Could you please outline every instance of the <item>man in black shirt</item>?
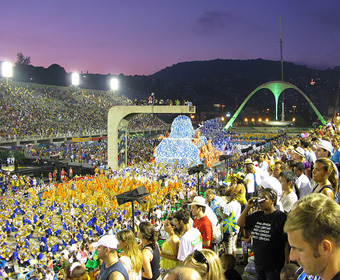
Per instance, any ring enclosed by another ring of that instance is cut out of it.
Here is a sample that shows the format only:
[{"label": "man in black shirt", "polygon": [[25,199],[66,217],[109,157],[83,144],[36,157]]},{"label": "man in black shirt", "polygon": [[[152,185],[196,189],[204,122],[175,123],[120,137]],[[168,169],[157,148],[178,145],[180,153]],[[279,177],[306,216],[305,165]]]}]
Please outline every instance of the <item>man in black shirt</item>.
[{"label": "man in black shirt", "polygon": [[253,243],[253,247],[257,280],[279,280],[280,271],[284,265],[284,264],[288,262],[288,249],[287,235],[284,233],[283,228],[287,217],[286,214],[276,209],[277,193],[271,189],[267,188],[260,191],[260,196],[258,202],[261,211],[255,212],[249,215],[247,215],[251,208],[256,205],[257,198],[251,199],[248,202],[246,207],[239,218],[237,224],[243,227],[251,232]]}]

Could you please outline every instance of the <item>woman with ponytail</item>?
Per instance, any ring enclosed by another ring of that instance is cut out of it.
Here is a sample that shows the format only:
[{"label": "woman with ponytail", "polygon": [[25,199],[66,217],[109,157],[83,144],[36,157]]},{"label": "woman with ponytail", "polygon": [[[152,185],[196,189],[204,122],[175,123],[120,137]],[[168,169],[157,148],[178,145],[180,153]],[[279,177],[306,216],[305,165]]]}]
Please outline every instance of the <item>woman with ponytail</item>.
[{"label": "woman with ponytail", "polygon": [[156,280],[160,275],[160,253],[157,241],[157,233],[155,229],[153,224],[149,222],[141,222],[139,225],[139,230],[137,236],[141,241],[143,262],[142,277],[143,280]]},{"label": "woman with ponytail", "polygon": [[337,199],[338,195],[338,181],[336,173],[336,171],[333,164],[331,160],[327,158],[320,158],[316,160],[312,174],[313,174],[313,180],[317,183],[315,187],[314,188],[313,193],[321,193],[333,199]]}]

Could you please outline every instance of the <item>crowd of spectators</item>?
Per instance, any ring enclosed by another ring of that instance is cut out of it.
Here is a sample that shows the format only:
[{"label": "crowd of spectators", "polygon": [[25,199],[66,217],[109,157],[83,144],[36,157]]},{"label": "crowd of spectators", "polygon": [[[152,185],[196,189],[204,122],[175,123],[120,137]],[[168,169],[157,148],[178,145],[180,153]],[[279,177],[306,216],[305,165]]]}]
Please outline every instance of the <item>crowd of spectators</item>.
[{"label": "crowd of spectators", "polygon": [[[66,160],[71,163],[88,164],[98,167],[104,168],[104,164],[106,166],[108,157],[107,152],[107,140],[100,140],[102,141],[77,142],[63,143],[59,145],[54,144],[47,145],[27,146],[25,149],[25,154],[31,156],[44,158],[45,157],[54,157],[55,159]],[[129,135],[127,143],[128,147],[128,164],[130,165],[134,163],[154,161],[154,150],[161,140],[158,135]]]},{"label": "crowd of spectators", "polygon": [[96,166],[101,166],[107,162],[107,140],[100,140],[102,141],[77,142],[63,143],[59,145],[52,144],[48,145],[44,145],[30,146],[26,147],[24,153],[31,156],[44,157],[54,157],[55,159],[66,160],[72,163],[89,164]]},{"label": "crowd of spectators", "polygon": [[128,125],[128,129],[129,131],[138,130],[144,130],[148,131],[153,130],[166,130],[169,128],[169,124],[158,118],[153,115],[147,114],[139,114],[131,118],[131,119]]},{"label": "crowd of spectators", "polygon": [[[20,139],[30,137],[44,137],[68,135],[85,135],[103,132],[107,131],[107,116],[109,108],[116,105],[141,105],[149,102],[145,101],[136,101],[132,102],[128,99],[122,96],[109,92],[85,90],[72,88],[66,89],[51,87],[18,86],[2,83],[0,86],[0,97],[2,114],[0,120],[0,135],[1,139]],[[129,126],[129,130],[139,130],[168,129],[168,124],[153,116],[146,114],[139,114],[130,121]],[[181,102],[177,99],[174,103],[170,100],[153,100],[152,105],[174,105],[189,104],[188,101]]]},{"label": "crowd of spectators", "polygon": [[[161,140],[154,136],[146,138],[130,136],[128,140],[130,166],[115,172],[105,168],[99,173],[60,182],[46,182],[41,178],[32,178],[25,176],[2,173],[0,179],[2,193],[0,206],[2,225],[0,235],[1,276],[6,277],[15,273],[36,269],[27,276],[39,279],[82,279],[89,274],[93,280],[99,272],[102,278],[107,272],[104,262],[121,259],[122,264],[117,271],[134,279],[157,279],[161,276],[182,273],[176,270],[179,265],[192,269],[191,276],[197,279],[239,279],[235,270],[236,260],[236,243],[239,238],[244,242],[242,263],[247,264],[245,271],[258,279],[280,279],[280,273],[289,259],[289,244],[283,229],[287,215],[298,200],[312,193],[321,193],[333,200],[338,201],[339,180],[340,141],[338,121],[322,126],[295,137],[241,134],[222,134],[208,123],[201,128],[202,132],[212,138],[212,143],[234,157],[234,168],[225,173],[211,167],[197,183],[197,176],[190,176],[184,166],[156,164],[152,161],[153,149]],[[74,92],[66,97],[58,90],[44,91],[1,85],[2,108],[6,117],[1,119],[5,135],[20,135],[30,126],[26,135],[43,135],[63,132],[49,121],[66,123],[66,119],[81,117],[63,109],[69,102],[74,109],[81,104],[95,114],[113,105],[103,100],[107,97]],[[107,141],[93,143],[65,143],[58,147],[30,148],[27,152],[37,156],[54,155],[73,161],[99,164],[107,160]],[[136,213],[131,213],[131,204],[119,204],[116,195],[144,185],[150,196],[136,205]],[[146,129],[148,121],[141,114],[133,125]],[[72,134],[88,122],[85,117],[85,124],[75,120],[68,132]],[[46,129],[37,122],[48,116]],[[130,247],[141,249],[141,254],[131,254]],[[136,231],[139,245],[134,237],[131,231]],[[255,255],[248,259],[249,248]],[[33,101],[42,105],[32,108]],[[200,193],[197,187],[198,182],[202,188]],[[20,123],[11,122],[18,118]]]},{"label": "crowd of spectators", "polygon": [[157,136],[130,136],[128,139],[128,162],[129,164],[142,162],[146,161],[149,162],[153,160],[154,158],[154,150],[156,146],[160,143],[161,139]]},{"label": "crowd of spectators", "polygon": [[28,86],[24,87],[9,85],[2,83],[0,86],[0,99],[1,107],[0,130],[2,138],[9,139],[32,137],[44,137],[64,135],[79,135],[95,133],[106,131],[107,127],[107,119],[108,109],[115,105],[132,105],[129,100],[121,96],[107,92],[95,92],[78,89],[65,89],[42,87],[36,87]]},{"label": "crowd of spectators", "polygon": [[[114,235],[121,231],[133,230],[131,215],[127,207],[116,205],[111,201],[112,191],[124,187],[128,190],[132,184],[145,184],[152,195],[146,204],[138,206],[135,221],[136,230],[143,225],[137,236],[142,240],[143,247],[142,258],[150,259],[146,248],[149,244],[155,255],[160,254],[163,258],[180,259],[183,265],[191,267],[203,275],[209,273],[209,267],[215,267],[214,272],[227,276],[226,270],[233,270],[240,260],[235,259],[236,250],[235,243],[237,239],[243,237],[243,241],[254,246],[243,246],[245,250],[242,262],[250,261],[246,268],[247,273],[261,272],[264,276],[270,273],[276,280],[287,259],[285,247],[289,245],[282,230],[286,215],[298,199],[315,191],[323,193],[333,199],[337,199],[338,189],[337,176],[334,177],[335,167],[329,164],[332,156],[335,164],[339,164],[338,152],[338,134],[331,124],[324,128],[312,130],[302,136],[289,138],[280,137],[268,141],[269,146],[262,146],[259,154],[247,155],[247,159],[237,165],[243,170],[230,170],[229,176],[222,178],[214,168],[209,171],[212,180],[201,180],[210,191],[197,193],[197,177],[189,175],[185,168],[173,165],[166,166],[149,163],[134,164],[117,172],[108,170],[95,175],[68,181],[64,183],[45,183],[39,180],[34,184],[34,178],[13,177],[3,174],[3,184],[8,186],[4,190],[3,205],[8,205],[8,199],[12,201],[13,210],[2,216],[6,218],[2,231],[9,237],[13,236],[19,240],[20,230],[16,221],[21,217],[26,224],[32,225],[31,236],[25,236],[28,242],[34,239],[34,233],[39,237],[41,258],[36,273],[53,274],[47,262],[51,259],[55,262],[55,273],[62,279],[72,263],[76,260],[90,273],[98,272],[100,255],[96,256],[95,243],[103,235]],[[211,226],[210,232],[216,231],[216,224],[212,221],[220,220],[222,227],[224,222],[232,215],[236,230],[231,232],[223,232],[223,248],[220,243],[214,244],[216,232],[207,238],[198,220],[205,218],[205,223]],[[34,200],[35,192],[44,190],[46,194],[40,198],[40,206],[33,210],[32,216],[36,215],[36,220],[27,216],[30,212],[22,199],[23,189]],[[20,252],[17,256],[12,254],[6,263],[5,270],[9,273],[18,265],[22,267],[27,266],[32,269],[34,262],[22,261]],[[195,247],[200,253],[185,246],[183,237],[187,231],[188,243],[197,233],[203,236],[201,245],[195,243]],[[280,225],[276,230],[275,236],[283,236],[278,239],[270,239],[268,245],[263,235],[274,233],[267,228],[273,225]],[[266,229],[259,230],[263,219],[276,212],[275,218],[266,221]],[[167,262],[162,261],[158,264],[164,273],[172,271]],[[175,239],[178,249],[170,250],[165,243]],[[238,234],[237,225],[243,227],[248,234]],[[40,235],[36,222],[40,225],[44,224],[44,232]],[[248,259],[249,247],[254,251],[254,257]],[[155,145],[156,138],[150,138],[150,146]],[[151,245],[154,241],[158,241],[160,249]],[[146,276],[150,278],[150,272],[154,263],[150,265]],[[143,148],[137,140],[132,137],[137,147]],[[209,205],[216,218],[207,212]],[[57,244],[51,242],[51,237],[57,237]],[[98,147],[104,147],[105,143],[97,143]],[[96,190],[91,198],[91,188]],[[54,217],[52,222],[45,217]],[[75,147],[65,145],[69,150]],[[162,174],[167,176],[161,180]],[[259,198],[255,203],[254,197]],[[193,226],[199,229],[194,231]]]},{"label": "crowd of spectators", "polygon": [[177,99],[174,101],[170,99],[159,99],[159,100],[155,98],[154,94],[151,94],[148,99],[149,100],[139,100],[135,99],[133,102],[133,105],[143,106],[148,105],[159,105],[176,106],[183,105],[187,106],[190,105],[191,107],[192,103],[188,100],[183,100],[181,101]]}]

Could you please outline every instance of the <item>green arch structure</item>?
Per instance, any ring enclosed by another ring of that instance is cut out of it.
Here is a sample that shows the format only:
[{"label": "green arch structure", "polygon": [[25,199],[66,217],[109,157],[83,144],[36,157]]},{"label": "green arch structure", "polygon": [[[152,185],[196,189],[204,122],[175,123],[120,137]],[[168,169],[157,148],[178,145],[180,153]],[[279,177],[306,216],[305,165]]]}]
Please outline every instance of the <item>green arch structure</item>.
[{"label": "green arch structure", "polygon": [[243,102],[238,109],[230,119],[227,124],[224,128],[226,130],[230,128],[237,117],[245,105],[252,96],[257,92],[262,89],[269,89],[273,94],[275,98],[276,110],[276,120],[278,120],[278,105],[279,97],[284,90],[289,88],[294,89],[298,92],[305,98],[316,114],[324,126],[326,123],[325,119],[323,117],[308,97],[298,88],[292,84],[286,82],[280,81],[273,81],[271,82],[265,83],[261,85],[251,92]]}]

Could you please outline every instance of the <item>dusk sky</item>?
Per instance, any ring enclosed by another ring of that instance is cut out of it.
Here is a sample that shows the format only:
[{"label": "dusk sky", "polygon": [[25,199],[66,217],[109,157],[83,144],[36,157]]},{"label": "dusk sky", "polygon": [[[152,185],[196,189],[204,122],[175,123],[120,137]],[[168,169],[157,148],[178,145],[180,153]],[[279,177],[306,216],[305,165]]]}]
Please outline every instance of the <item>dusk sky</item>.
[{"label": "dusk sky", "polygon": [[30,56],[32,65],[47,67],[54,63],[64,67],[67,72],[79,71],[104,74],[148,75],[179,62],[198,60],[225,59],[253,59],[260,58],[280,61],[279,26],[279,16],[282,15],[283,47],[284,60],[321,69],[340,65],[340,0],[330,0],[190,0],[74,0],[15,0],[3,2],[1,6],[0,29],[0,60],[8,60],[15,64],[17,52],[21,52],[26,56]]}]

